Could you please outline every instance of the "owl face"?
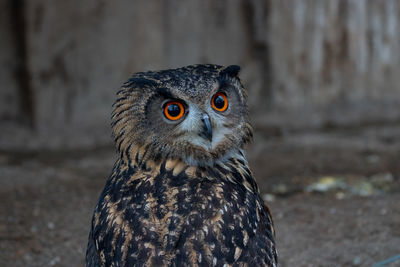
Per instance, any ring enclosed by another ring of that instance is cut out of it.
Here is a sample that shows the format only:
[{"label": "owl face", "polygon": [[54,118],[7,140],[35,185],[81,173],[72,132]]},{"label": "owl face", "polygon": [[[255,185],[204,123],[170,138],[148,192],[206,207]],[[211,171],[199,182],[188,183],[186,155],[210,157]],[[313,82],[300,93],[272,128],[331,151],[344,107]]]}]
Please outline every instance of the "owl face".
[{"label": "owl face", "polygon": [[[145,159],[159,160],[171,158],[184,160],[191,165],[211,165],[218,161],[228,157],[242,148],[243,144],[251,139],[251,128],[248,121],[245,92],[237,76],[240,67],[235,66],[223,67],[215,65],[196,65],[177,69],[135,74],[125,85],[119,93],[119,97],[115,105],[113,116],[114,135],[119,151],[133,157]],[[138,151],[140,156],[133,155]]]}]

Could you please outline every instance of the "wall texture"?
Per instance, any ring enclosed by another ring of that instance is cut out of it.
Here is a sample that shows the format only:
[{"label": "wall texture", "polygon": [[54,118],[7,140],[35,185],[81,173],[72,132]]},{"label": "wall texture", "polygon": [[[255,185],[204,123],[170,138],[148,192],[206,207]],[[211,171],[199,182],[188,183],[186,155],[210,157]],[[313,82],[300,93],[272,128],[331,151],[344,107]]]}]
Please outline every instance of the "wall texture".
[{"label": "wall texture", "polygon": [[11,120],[16,120],[19,112],[20,106],[18,101],[19,97],[18,87],[17,72],[19,61],[17,57],[15,45],[16,39],[13,21],[12,20],[12,6],[10,1],[0,1],[0,34],[1,38],[0,47],[0,79],[1,83],[0,88],[0,121]]},{"label": "wall texture", "polygon": [[386,121],[398,120],[400,99],[400,2],[395,0],[379,1],[349,0],[327,1],[305,0],[192,0],[184,1],[174,0],[62,1],[40,0],[0,0],[0,34],[2,38],[0,53],[0,98],[1,147],[63,147],[104,144],[110,142],[109,118],[114,95],[118,88],[132,72],[173,67],[197,63],[238,64],[242,66],[241,76],[249,91],[249,101],[256,128],[275,127],[282,129],[319,129],[325,125],[362,123],[379,120]]}]

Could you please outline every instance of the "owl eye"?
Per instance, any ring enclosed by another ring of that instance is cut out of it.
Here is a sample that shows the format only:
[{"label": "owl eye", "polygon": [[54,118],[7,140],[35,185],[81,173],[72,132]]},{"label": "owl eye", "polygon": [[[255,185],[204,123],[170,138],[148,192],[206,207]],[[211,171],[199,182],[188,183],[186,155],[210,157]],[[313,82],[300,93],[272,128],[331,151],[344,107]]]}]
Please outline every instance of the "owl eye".
[{"label": "owl eye", "polygon": [[228,100],[226,94],[222,92],[218,92],[212,97],[211,101],[211,105],[213,108],[214,109],[220,112],[222,112],[226,110],[228,106]]},{"label": "owl eye", "polygon": [[164,114],[166,118],[172,121],[174,121],[178,120],[183,117],[184,113],[184,107],[180,102],[176,101],[169,101],[171,102],[167,102],[164,106]]}]

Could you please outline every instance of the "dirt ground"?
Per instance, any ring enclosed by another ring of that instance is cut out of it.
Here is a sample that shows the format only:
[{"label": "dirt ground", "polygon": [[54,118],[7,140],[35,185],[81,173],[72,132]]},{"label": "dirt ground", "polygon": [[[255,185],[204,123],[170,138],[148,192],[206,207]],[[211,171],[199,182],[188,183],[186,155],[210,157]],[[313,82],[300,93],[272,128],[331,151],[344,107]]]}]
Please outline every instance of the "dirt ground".
[{"label": "dirt ground", "polygon": [[[400,172],[398,140],[382,140],[381,145],[364,137],[364,146],[352,141],[356,136],[347,135],[346,141],[336,142],[336,137],[344,139],[337,135],[324,135],[321,139],[311,135],[299,135],[294,139],[280,136],[270,139],[264,139],[256,136],[255,144],[250,147],[249,159],[263,195],[273,214],[276,227],[280,266],[368,266],[400,254],[400,197],[399,182]],[[83,266],[87,239],[92,211],[115,159],[114,150],[109,147],[88,150],[25,152],[0,151],[0,266]],[[383,176],[384,186],[371,183]],[[399,261],[384,266],[400,266]],[[340,186],[334,187],[338,180]]]}]

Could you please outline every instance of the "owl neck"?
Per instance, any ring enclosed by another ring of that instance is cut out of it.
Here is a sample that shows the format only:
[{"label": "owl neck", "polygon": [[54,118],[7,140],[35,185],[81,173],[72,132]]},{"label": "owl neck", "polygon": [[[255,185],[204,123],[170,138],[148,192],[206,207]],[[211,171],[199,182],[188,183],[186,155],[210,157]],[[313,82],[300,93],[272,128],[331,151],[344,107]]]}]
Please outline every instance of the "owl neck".
[{"label": "owl neck", "polygon": [[[228,153],[222,158],[215,160],[213,165],[198,165],[189,163],[181,159],[175,159],[171,158],[155,160],[149,157],[147,157],[141,149],[137,149],[137,152],[131,156],[126,155],[119,160],[118,164],[120,169],[133,170],[141,169],[142,173],[146,173],[146,177],[157,177],[162,173],[169,174],[163,177],[185,177],[182,179],[192,178],[197,179],[202,178],[210,180],[225,180],[238,185],[242,186],[251,192],[258,192],[258,187],[249,170],[247,161],[244,152],[240,149],[235,152]],[[129,180],[132,176],[127,176]],[[141,177],[134,176],[136,179]]]},{"label": "owl neck", "polygon": [[233,159],[237,159],[247,165],[247,160],[243,150],[238,148],[232,149],[228,151],[221,156],[217,157],[213,157],[213,156],[198,158],[187,156],[183,159],[178,157],[173,157],[163,156],[159,154],[152,152],[145,146],[136,146],[138,145],[129,147],[126,151],[121,152],[120,158],[124,164],[141,168],[148,170],[154,168],[158,169],[160,164],[164,162],[170,161],[179,162],[179,166],[180,165],[187,167],[213,167],[223,165]]}]

